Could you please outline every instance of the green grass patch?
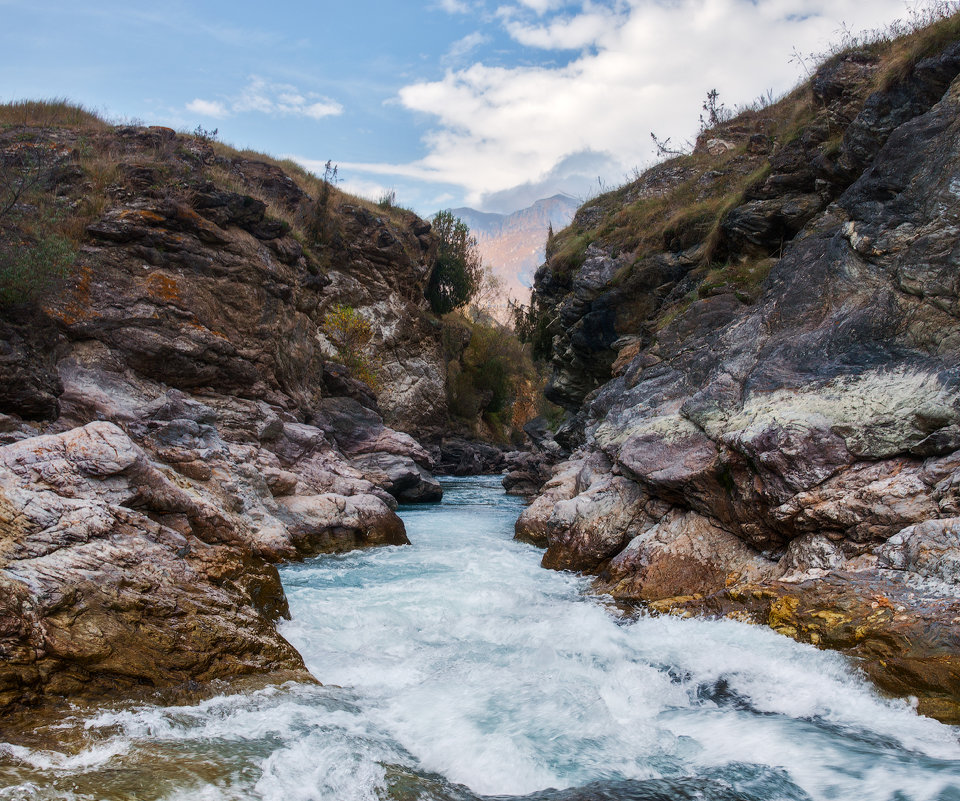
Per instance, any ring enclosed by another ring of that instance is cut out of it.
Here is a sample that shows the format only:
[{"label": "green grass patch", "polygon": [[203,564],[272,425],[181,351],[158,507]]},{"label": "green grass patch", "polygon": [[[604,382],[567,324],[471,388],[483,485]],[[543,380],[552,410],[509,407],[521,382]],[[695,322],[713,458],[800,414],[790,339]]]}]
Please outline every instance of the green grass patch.
[{"label": "green grass patch", "polygon": [[711,269],[697,287],[697,297],[704,298],[727,289],[733,290],[739,299],[746,303],[754,303],[759,297],[762,284],[778,260],[772,257],[763,259],[749,259],[722,265]]}]

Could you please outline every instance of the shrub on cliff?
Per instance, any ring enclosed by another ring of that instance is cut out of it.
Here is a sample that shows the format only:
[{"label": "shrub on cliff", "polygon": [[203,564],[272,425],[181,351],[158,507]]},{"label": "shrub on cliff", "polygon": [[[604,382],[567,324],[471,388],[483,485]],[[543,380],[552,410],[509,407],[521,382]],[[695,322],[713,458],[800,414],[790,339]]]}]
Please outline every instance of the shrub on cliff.
[{"label": "shrub on cliff", "polygon": [[47,233],[32,241],[26,239],[0,242],[0,308],[14,304],[28,302],[35,299],[58,279],[65,277],[76,256],[76,252],[71,241],[65,237],[54,233]]},{"label": "shrub on cliff", "polygon": [[336,348],[338,361],[349,369],[352,376],[366,383],[373,388],[378,388],[378,379],[376,369],[371,359],[364,354],[364,349],[373,336],[373,330],[369,322],[358,313],[354,308],[338,304],[333,307],[324,318],[323,331]]},{"label": "shrub on cliff", "polygon": [[77,253],[72,242],[60,232],[61,217],[50,206],[50,200],[44,193],[42,184],[51,167],[52,159],[50,146],[24,142],[0,153],[0,307],[27,302],[35,299],[58,278],[64,278]]},{"label": "shrub on cliff", "polygon": [[436,261],[425,294],[435,314],[442,315],[467,305],[481,287],[483,279],[483,266],[476,239],[471,236],[468,226],[460,219],[448,211],[441,211],[433,219],[433,229],[439,240]]},{"label": "shrub on cliff", "polygon": [[490,318],[472,319],[461,312],[446,316],[443,325],[443,341],[447,363],[447,389],[448,407],[452,416],[474,428],[485,426],[495,436],[505,441],[525,423],[540,413],[538,401],[543,381],[529,354],[529,348],[523,347],[512,330]]}]

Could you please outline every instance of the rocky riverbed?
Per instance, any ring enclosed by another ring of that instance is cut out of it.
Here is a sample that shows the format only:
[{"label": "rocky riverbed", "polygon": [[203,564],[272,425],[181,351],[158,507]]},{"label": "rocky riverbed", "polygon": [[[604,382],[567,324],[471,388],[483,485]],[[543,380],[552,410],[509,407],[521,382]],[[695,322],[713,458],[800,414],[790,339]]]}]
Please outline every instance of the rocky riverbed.
[{"label": "rocky riverbed", "polygon": [[211,801],[278,801],[301,798],[479,801],[508,797],[523,801],[675,801],[686,798],[737,801],[864,799],[868,801],[948,799],[960,790],[959,730],[918,715],[907,702],[883,698],[842,657],[741,622],[644,615],[625,618],[581,576],[540,569],[537,549],[512,540],[512,528],[523,501],[503,494],[498,476],[443,479],[443,503],[399,508],[412,545],[321,556],[279,568],[293,617],[279,627],[324,685],[296,680],[265,687],[246,681],[220,685],[213,696],[184,692],[74,706],[49,719],[32,713],[23,732],[6,728],[0,739],[0,795],[83,801],[163,801],[174,798],[202,798]]}]

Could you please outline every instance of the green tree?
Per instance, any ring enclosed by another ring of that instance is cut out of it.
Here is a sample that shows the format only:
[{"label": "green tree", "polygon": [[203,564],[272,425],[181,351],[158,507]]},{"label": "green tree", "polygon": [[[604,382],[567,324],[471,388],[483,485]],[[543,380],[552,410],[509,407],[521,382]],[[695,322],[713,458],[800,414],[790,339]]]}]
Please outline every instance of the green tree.
[{"label": "green tree", "polygon": [[483,266],[476,239],[470,235],[469,226],[449,211],[441,211],[434,217],[433,228],[439,239],[437,258],[426,289],[426,296],[435,314],[442,315],[467,305],[480,289],[483,279]]}]

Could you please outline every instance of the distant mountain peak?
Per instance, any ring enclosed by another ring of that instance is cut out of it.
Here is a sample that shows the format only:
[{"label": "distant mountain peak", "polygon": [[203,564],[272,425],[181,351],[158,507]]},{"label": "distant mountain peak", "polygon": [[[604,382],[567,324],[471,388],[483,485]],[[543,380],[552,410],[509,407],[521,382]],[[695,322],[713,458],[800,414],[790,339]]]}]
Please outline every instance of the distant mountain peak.
[{"label": "distant mountain peak", "polygon": [[527,303],[534,272],[544,260],[547,232],[551,225],[556,232],[568,225],[580,204],[578,200],[563,192],[538,200],[529,206],[507,214],[481,211],[467,207],[451,209],[451,213],[463,220],[476,238],[484,261],[503,282],[508,296]]}]

